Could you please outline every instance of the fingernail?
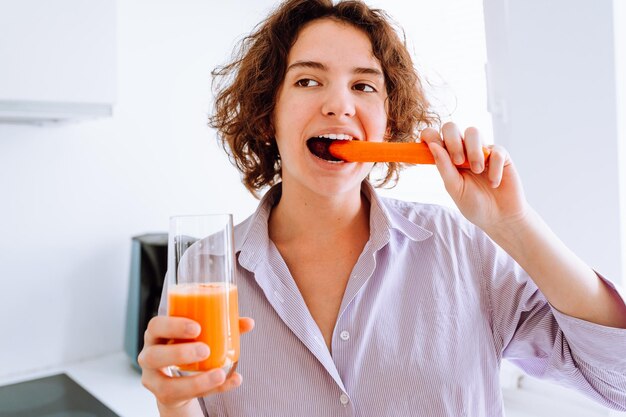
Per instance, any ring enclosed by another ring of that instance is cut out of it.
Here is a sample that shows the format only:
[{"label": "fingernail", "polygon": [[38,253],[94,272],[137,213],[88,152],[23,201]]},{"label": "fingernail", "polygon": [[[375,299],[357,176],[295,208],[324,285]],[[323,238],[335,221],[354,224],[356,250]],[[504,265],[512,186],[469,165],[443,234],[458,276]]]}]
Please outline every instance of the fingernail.
[{"label": "fingernail", "polygon": [[199,344],[201,345],[197,345],[195,349],[196,351],[196,355],[200,358],[204,358],[209,356],[210,352],[210,350],[208,346],[204,344]]},{"label": "fingernail", "polygon": [[464,161],[464,155],[459,153],[455,153],[453,157],[454,163],[455,165],[459,165],[463,163]]},{"label": "fingernail", "polygon": [[190,323],[185,326],[185,332],[190,335],[194,336],[200,333],[201,329],[199,325],[194,323]]},{"label": "fingernail", "polygon": [[476,173],[478,173],[482,172],[483,168],[481,163],[477,162],[472,162],[471,165],[472,171]]}]

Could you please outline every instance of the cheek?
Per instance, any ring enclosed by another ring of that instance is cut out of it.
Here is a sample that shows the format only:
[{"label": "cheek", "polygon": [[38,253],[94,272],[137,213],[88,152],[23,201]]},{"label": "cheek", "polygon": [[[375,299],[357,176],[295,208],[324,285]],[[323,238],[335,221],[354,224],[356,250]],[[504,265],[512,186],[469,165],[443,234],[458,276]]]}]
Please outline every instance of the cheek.
[{"label": "cheek", "polygon": [[364,128],[368,134],[368,140],[373,141],[383,141],[387,132],[387,112],[385,108],[379,104],[368,109],[368,116],[363,119]]},{"label": "cheek", "polygon": [[312,116],[312,111],[310,103],[302,100],[283,100],[280,105],[277,104],[273,118],[275,131],[276,135],[286,138],[295,135],[299,137],[300,133],[304,130]]},{"label": "cheek", "polygon": [[273,117],[273,124],[276,143],[280,153],[283,157],[293,152],[294,147],[298,145],[298,132],[302,130],[302,121],[305,117],[302,113],[301,108],[297,106],[297,103],[293,103],[284,98],[277,102],[275,107]]},{"label": "cheek", "polygon": [[276,135],[284,131],[285,125],[288,121],[288,112],[289,107],[288,98],[284,91],[282,85],[276,95],[276,99],[272,115],[272,121],[274,129]]}]

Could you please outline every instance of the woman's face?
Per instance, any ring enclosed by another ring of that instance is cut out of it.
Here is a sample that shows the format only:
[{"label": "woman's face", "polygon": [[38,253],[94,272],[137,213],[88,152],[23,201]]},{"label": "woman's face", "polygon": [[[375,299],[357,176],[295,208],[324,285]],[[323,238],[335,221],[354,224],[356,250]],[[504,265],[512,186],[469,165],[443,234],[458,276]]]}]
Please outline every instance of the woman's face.
[{"label": "woman's face", "polygon": [[368,174],[374,164],[330,162],[315,156],[307,146],[307,140],[322,135],[347,135],[355,140],[372,141],[382,141],[385,134],[387,120],[385,104],[387,96],[383,72],[379,61],[374,57],[368,35],[350,25],[329,19],[319,19],[308,24],[300,32],[288,55],[285,78],[279,90],[273,117],[276,141],[280,152],[284,187],[298,187],[302,190],[329,196],[352,191],[359,188],[362,181]]}]

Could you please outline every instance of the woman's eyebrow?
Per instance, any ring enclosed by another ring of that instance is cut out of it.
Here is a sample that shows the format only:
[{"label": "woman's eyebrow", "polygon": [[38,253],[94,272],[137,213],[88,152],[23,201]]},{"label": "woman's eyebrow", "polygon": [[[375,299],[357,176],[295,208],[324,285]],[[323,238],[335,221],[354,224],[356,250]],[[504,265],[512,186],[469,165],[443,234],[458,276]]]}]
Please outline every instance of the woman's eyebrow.
[{"label": "woman's eyebrow", "polygon": [[384,77],[383,72],[380,70],[376,68],[368,67],[357,67],[353,68],[353,73],[360,74],[365,74],[374,75],[378,77]]},{"label": "woman's eyebrow", "polygon": [[318,69],[323,71],[327,71],[328,70],[327,66],[321,63],[313,61],[296,61],[296,62],[288,66],[286,72],[288,72],[293,69],[302,68]]},{"label": "woman's eyebrow", "polygon": [[[286,73],[293,69],[301,68],[305,68],[316,69],[324,71],[328,71],[328,67],[324,64],[319,62],[313,61],[297,61],[287,67]],[[354,67],[352,70],[353,73],[358,74],[368,74],[383,77],[382,71],[376,68],[370,67]]]}]

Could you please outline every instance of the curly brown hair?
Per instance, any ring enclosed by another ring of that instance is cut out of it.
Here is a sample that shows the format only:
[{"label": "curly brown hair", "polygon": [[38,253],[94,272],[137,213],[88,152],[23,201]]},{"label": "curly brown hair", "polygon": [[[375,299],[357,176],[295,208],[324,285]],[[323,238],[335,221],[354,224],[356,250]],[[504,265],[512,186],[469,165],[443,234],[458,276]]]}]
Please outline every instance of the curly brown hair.
[{"label": "curly brown hair", "polygon": [[[380,61],[384,74],[387,91],[389,142],[413,142],[419,129],[439,123],[439,118],[430,110],[422,85],[406,46],[406,42],[403,31],[401,41],[388,15],[382,10],[370,8],[361,1],[340,1],[334,5],[332,0],[287,0],[255,27],[253,32],[239,43],[239,49],[231,62],[212,71],[214,88],[216,95],[214,112],[209,121],[210,126],[217,129],[222,145],[233,163],[242,172],[244,185],[255,197],[263,187],[272,185],[280,180],[281,163],[272,125],[272,116],[276,102],[276,96],[285,76],[288,54],[300,31],[308,23],[319,18],[329,18],[352,25],[366,33],[371,41],[374,56]],[[401,164],[391,162],[387,164],[386,176],[377,182],[376,186],[396,185]]]}]

